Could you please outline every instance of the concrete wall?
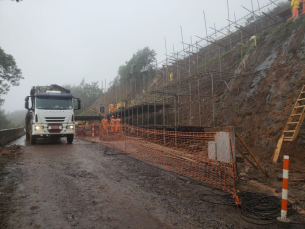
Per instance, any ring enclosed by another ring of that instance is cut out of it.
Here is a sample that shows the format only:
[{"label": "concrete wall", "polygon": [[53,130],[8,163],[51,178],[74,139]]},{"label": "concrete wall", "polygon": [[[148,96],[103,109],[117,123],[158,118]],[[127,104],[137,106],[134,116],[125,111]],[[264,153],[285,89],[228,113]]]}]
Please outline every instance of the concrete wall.
[{"label": "concrete wall", "polygon": [[0,146],[2,146],[9,142],[14,140],[24,135],[25,134],[24,127],[20,128],[12,129],[0,130]]}]

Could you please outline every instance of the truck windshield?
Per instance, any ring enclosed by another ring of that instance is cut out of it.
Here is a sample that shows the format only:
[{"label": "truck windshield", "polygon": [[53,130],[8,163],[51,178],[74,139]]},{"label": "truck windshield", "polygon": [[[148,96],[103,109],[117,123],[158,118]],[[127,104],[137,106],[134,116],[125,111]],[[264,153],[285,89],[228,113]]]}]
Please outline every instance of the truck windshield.
[{"label": "truck windshield", "polygon": [[37,97],[36,100],[36,107],[37,109],[56,110],[61,110],[72,109],[73,105],[72,104],[72,100],[71,98],[55,97]]}]

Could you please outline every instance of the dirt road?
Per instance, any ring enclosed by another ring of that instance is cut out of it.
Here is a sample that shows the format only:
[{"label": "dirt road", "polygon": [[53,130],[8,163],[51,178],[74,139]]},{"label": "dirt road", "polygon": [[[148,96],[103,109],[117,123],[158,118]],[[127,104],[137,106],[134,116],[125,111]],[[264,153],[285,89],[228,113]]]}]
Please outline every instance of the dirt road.
[{"label": "dirt road", "polygon": [[[134,158],[125,155],[120,151],[99,144],[76,140],[71,144],[66,144],[65,140],[45,140],[37,141],[37,145],[24,145],[21,155],[7,166],[4,179],[7,179],[14,183],[15,190],[9,200],[10,205],[3,217],[1,228],[117,228],[244,228],[259,228],[241,220],[239,211],[236,207],[212,204],[204,202],[200,199],[200,194],[210,194],[216,190],[199,182],[173,173],[156,168]],[[25,140],[20,139],[19,144]]]}]

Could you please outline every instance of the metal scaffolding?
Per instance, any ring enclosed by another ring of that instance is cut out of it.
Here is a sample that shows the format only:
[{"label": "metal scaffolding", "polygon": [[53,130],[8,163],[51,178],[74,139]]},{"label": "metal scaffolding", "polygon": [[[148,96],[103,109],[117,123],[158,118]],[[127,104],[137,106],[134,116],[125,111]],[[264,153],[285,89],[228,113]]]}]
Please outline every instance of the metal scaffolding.
[{"label": "metal scaffolding", "polygon": [[[163,129],[168,128],[176,130],[181,127],[201,127],[204,125],[208,127],[215,127],[217,124],[216,109],[216,99],[223,96],[226,90],[230,90],[227,81],[233,77],[239,77],[244,75],[241,73],[224,72],[222,60],[225,55],[232,50],[240,50],[240,63],[242,71],[248,70],[244,58],[247,53],[243,53],[243,45],[253,37],[256,46],[256,36],[262,31],[278,25],[286,20],[290,15],[290,9],[289,5],[279,6],[275,0],[268,4],[255,10],[250,10],[244,7],[249,13],[241,19],[232,21],[228,18],[228,25],[222,29],[218,29],[210,27],[214,32],[208,36],[206,25],[206,37],[202,38],[198,36],[199,40],[192,44],[188,44],[183,41],[183,35],[181,27],[181,34],[183,50],[176,52],[168,53],[165,39],[165,45],[166,59],[156,64],[153,70],[144,72],[141,77],[135,76],[128,81],[130,82],[124,82],[114,89],[116,93],[116,100],[125,101],[129,106],[116,112],[116,114],[120,114],[124,122],[134,126],[139,126],[157,129]],[[203,112],[209,111],[211,115],[211,120],[203,120]]]}]

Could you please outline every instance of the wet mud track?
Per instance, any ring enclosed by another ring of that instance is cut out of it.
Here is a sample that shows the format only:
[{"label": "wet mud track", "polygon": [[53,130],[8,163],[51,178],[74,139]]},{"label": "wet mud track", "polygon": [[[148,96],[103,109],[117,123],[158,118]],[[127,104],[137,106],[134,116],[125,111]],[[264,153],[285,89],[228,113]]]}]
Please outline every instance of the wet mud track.
[{"label": "wet mud track", "polygon": [[[211,204],[201,200],[199,195],[217,192],[214,188],[197,181],[152,166],[139,160],[123,154],[123,152],[99,144],[76,140],[71,144],[66,144],[65,140],[51,142],[40,142],[36,145],[27,145],[23,147],[21,156],[6,168],[7,172],[15,183],[15,189],[10,200],[10,205],[1,225],[4,228],[149,228],[261,228],[241,220],[239,211],[236,207]],[[273,228],[270,224],[267,228]]]}]

